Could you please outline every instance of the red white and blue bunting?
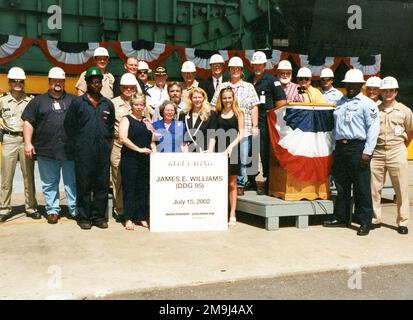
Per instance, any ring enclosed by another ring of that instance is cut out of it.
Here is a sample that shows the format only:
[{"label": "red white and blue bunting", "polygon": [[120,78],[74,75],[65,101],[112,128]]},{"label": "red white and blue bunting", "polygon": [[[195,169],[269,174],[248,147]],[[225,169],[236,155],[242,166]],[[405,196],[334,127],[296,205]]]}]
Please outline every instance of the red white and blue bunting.
[{"label": "red white and blue bunting", "polygon": [[217,51],[209,50],[203,50],[192,48],[188,48],[176,47],[176,48],[180,55],[182,61],[192,61],[195,65],[197,69],[197,74],[200,78],[205,79],[211,77],[210,58],[213,54],[220,54],[223,58],[226,66],[228,62],[233,55],[227,50],[215,50]]},{"label": "red white and blue bunting", "polygon": [[18,36],[10,35],[0,35],[0,64],[6,64],[16,59],[22,55],[33,45],[34,41],[31,39]]},{"label": "red white and blue bunting", "polygon": [[380,76],[381,62],[381,54],[376,55],[365,56],[345,58],[344,60],[348,67],[358,69],[362,71],[366,79],[367,78],[373,76]]},{"label": "red white and blue bunting", "polygon": [[333,107],[327,106],[319,106],[300,104],[295,104],[267,113],[268,123],[271,143],[276,156],[282,168],[296,179],[300,181],[313,182],[326,182],[329,176],[332,162],[333,141],[332,134],[333,125],[334,121],[333,116]]},{"label": "red white and blue bunting", "polygon": [[165,60],[172,54],[174,50],[174,46],[159,43],[151,42],[143,40],[135,41],[112,42],[112,48],[119,56],[123,61],[126,61],[128,57],[135,57],[139,60],[146,61],[151,69],[154,69],[158,66],[164,63]]},{"label": "red white and blue bunting", "polygon": [[37,43],[46,56],[49,61],[52,65],[60,67],[65,70],[66,73],[71,74],[80,74],[86,69],[94,64],[92,57],[96,48],[100,46],[107,47],[108,43],[89,42],[91,43],[74,43],[46,40],[38,40]]},{"label": "red white and blue bunting", "polygon": [[318,80],[321,74],[322,69],[329,68],[335,71],[342,60],[341,58],[331,57],[324,57],[312,56],[300,54],[293,54],[293,59],[299,68],[303,67],[307,67],[312,71],[313,79]]}]

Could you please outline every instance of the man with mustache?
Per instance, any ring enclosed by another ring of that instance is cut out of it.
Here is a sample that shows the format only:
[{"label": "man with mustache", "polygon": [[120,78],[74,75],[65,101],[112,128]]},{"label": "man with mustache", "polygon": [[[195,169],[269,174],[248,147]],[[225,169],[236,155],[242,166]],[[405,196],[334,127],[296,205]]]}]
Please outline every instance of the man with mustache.
[{"label": "man with mustache", "polygon": [[286,60],[283,60],[279,62],[277,70],[277,77],[283,88],[288,102],[304,102],[304,98],[302,94],[299,93],[299,85],[291,81],[292,77],[292,66],[290,62]]},{"label": "man with mustache", "polygon": [[350,225],[351,209],[351,189],[353,184],[353,193],[356,212],[360,220],[360,227],[356,235],[364,236],[369,234],[373,213],[370,179],[370,163],[380,130],[380,117],[378,107],[372,100],[361,93],[361,88],[364,82],[363,73],[356,69],[352,69],[347,72],[343,81],[346,85],[347,94],[337,102],[334,115],[333,139],[335,143],[335,149],[333,155],[333,161],[332,176],[337,188],[337,198],[334,205],[333,219],[324,223],[324,227],[345,227]]},{"label": "man with mustache", "polygon": [[69,212],[72,217],[77,216],[76,201],[76,191],[74,161],[66,152],[66,145],[67,137],[63,126],[66,114],[72,101],[76,96],[65,92],[65,73],[60,67],[54,67],[50,69],[48,76],[49,80],[49,89],[47,93],[38,96],[29,103],[22,116],[24,123],[23,133],[24,135],[25,155],[31,159],[36,155],[42,184],[42,189],[46,204],[47,219],[49,224],[57,224],[61,209],[59,203],[59,184],[62,174]]}]

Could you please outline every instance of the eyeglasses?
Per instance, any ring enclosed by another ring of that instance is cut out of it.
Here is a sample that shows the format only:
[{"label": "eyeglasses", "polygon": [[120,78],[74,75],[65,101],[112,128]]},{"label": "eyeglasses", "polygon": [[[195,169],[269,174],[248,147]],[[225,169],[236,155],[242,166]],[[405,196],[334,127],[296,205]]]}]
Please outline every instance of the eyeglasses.
[{"label": "eyeglasses", "polygon": [[308,81],[311,79],[308,77],[297,77],[297,81]]},{"label": "eyeglasses", "polygon": [[24,80],[16,79],[10,79],[9,81],[12,83],[19,84],[23,84],[24,82]]},{"label": "eyeglasses", "polygon": [[236,71],[240,71],[243,69],[240,67],[229,67],[230,72],[232,70]]},{"label": "eyeglasses", "polygon": [[90,80],[89,80],[86,82],[94,85],[98,84],[102,84],[102,79],[92,79]]},{"label": "eyeglasses", "polygon": [[332,78],[321,78],[321,81],[331,81],[334,79]]},{"label": "eyeglasses", "polygon": [[138,73],[141,74],[148,74],[148,70],[138,70]]}]

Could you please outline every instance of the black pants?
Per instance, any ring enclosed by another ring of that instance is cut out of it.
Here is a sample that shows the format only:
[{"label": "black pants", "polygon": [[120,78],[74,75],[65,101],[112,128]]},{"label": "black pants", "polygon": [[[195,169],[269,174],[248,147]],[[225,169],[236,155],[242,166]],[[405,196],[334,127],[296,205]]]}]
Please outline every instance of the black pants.
[{"label": "black pants", "polygon": [[370,180],[370,165],[363,166],[360,161],[365,145],[365,141],[355,140],[351,140],[348,144],[344,144],[337,142],[335,150],[333,154],[333,165],[332,174],[337,190],[337,198],[334,205],[334,217],[342,222],[350,222],[351,214],[351,188],[353,184],[353,192],[356,211],[360,219],[361,224],[370,226],[372,219],[372,202]]},{"label": "black pants", "polygon": [[77,197],[77,207],[80,216],[80,220],[85,221],[106,221],[106,216],[108,200],[110,173],[110,143],[102,142],[93,146],[89,146],[89,150],[82,150],[76,153],[75,162]]},{"label": "black pants", "polygon": [[148,220],[149,216],[148,204],[149,196],[149,155],[137,154],[136,156],[128,157],[122,154],[120,166],[121,168],[122,186],[124,203],[124,217],[125,221],[129,220],[134,221],[139,221]]}]

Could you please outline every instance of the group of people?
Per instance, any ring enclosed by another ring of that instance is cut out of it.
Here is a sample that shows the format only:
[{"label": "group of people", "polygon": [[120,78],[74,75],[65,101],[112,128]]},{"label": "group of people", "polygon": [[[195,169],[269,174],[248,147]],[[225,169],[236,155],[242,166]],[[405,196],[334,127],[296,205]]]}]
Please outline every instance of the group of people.
[{"label": "group of people", "polygon": [[[48,222],[54,224],[58,222],[60,212],[59,199],[59,181],[62,173],[69,211],[82,229],[90,229],[94,225],[100,228],[107,228],[107,203],[111,185],[114,203],[113,216],[122,217],[126,230],[133,230],[136,223],[149,228],[149,155],[155,152],[225,152],[228,156],[229,225],[236,224],[236,196],[244,196],[244,190],[256,190],[258,195],[268,194],[269,160],[271,150],[267,120],[267,111],[284,107],[290,102],[335,103],[333,136],[335,143],[333,174],[338,193],[332,220],[324,222],[326,227],[348,226],[350,217],[351,186],[354,185],[355,211],[360,222],[359,236],[368,234],[369,230],[381,226],[380,194],[387,169],[390,174],[398,199],[398,232],[406,235],[409,210],[407,171],[407,146],[413,135],[413,119],[411,110],[395,100],[398,87],[397,80],[391,77],[380,80],[369,78],[366,87],[371,99],[360,92],[365,80],[361,71],[353,69],[348,71],[344,80],[347,91],[345,96],[333,86],[334,72],[327,68],[321,72],[321,90],[311,86],[312,72],[307,68],[299,68],[297,75],[297,84],[292,82],[292,65],[287,59],[279,62],[276,78],[265,71],[268,57],[259,50],[252,57],[253,77],[244,81],[243,60],[233,56],[228,63],[229,78],[224,77],[225,65],[223,57],[215,53],[210,59],[211,79],[196,81],[196,66],[190,61],[183,62],[181,71],[183,82],[168,82],[167,68],[159,65],[153,72],[155,85],[151,86],[148,81],[151,70],[146,62],[130,57],[124,63],[125,73],[120,77],[115,77],[107,71],[110,53],[104,48],[97,48],[94,54],[95,66],[82,73],[76,85],[78,97],[65,92],[65,72],[54,66],[49,72],[49,91],[34,98],[24,93],[25,73],[20,67],[10,68],[8,75],[10,91],[0,98],[0,128],[3,134],[2,161],[1,165],[2,177],[0,200],[0,219],[5,220],[11,215],[10,200],[16,163],[19,158],[24,179],[26,202],[26,213],[36,220],[42,218],[37,209],[34,184],[33,159],[37,157]],[[258,154],[261,160],[264,183],[257,188]],[[379,84],[379,90],[369,90],[372,80]],[[373,100],[373,93],[381,94],[383,101]]]}]

